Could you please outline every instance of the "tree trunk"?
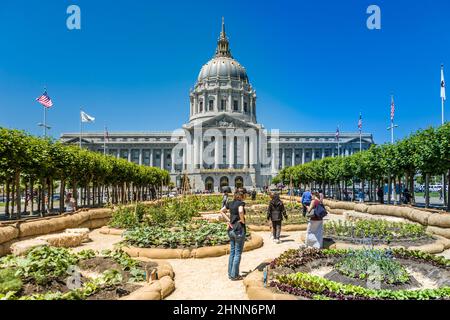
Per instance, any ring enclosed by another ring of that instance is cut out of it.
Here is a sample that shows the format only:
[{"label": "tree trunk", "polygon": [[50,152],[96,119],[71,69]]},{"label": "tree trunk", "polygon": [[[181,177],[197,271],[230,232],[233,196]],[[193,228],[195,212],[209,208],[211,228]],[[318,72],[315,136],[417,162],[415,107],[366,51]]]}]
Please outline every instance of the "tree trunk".
[{"label": "tree trunk", "polygon": [[6,196],[5,211],[5,215],[8,215],[9,217],[10,213],[9,207],[10,205],[10,183],[8,179],[6,182],[5,188]]},{"label": "tree trunk", "polygon": [[414,173],[411,173],[409,179],[409,189],[411,193],[411,205],[415,205],[416,203],[415,198],[415,194],[414,177]]},{"label": "tree trunk", "polygon": [[449,187],[449,192],[447,192],[447,211],[450,212],[450,168],[447,173],[447,184]]},{"label": "tree trunk", "polygon": [[63,177],[60,182],[60,193],[59,198],[60,196],[59,205],[59,212],[61,215],[64,211],[65,207],[64,208],[65,202],[65,180]]},{"label": "tree trunk", "polygon": [[430,175],[431,174],[427,173],[425,175],[425,207],[428,208],[429,208],[430,202],[429,185]]},{"label": "tree trunk", "polygon": [[30,192],[30,215],[32,215],[34,210],[34,180],[32,179],[30,179],[29,194]]},{"label": "tree trunk", "polygon": [[388,179],[388,195],[387,204],[391,204],[392,189],[392,185],[391,176],[389,176]]}]

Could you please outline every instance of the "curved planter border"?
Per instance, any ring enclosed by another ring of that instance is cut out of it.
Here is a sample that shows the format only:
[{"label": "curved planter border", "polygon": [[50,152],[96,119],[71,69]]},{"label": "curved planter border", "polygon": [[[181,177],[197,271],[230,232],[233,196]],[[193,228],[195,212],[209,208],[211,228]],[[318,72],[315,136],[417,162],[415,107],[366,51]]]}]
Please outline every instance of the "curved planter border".
[{"label": "curved planter border", "polygon": [[108,208],[95,208],[91,209],[82,209],[73,213],[65,213],[57,216],[53,216],[28,220],[23,220],[3,222],[0,223],[0,256],[8,255],[11,251],[11,245],[16,242],[29,239],[40,236],[57,233],[72,228],[84,228],[95,229],[105,225],[108,223],[112,214],[113,210]]},{"label": "curved planter border", "polygon": [[151,281],[150,283],[146,283],[143,287],[140,288],[128,295],[120,298],[117,300],[163,300],[168,296],[175,290],[174,273],[172,266],[166,261],[157,261],[157,271],[159,279]]},{"label": "curved planter border", "polygon": [[[393,248],[403,248],[409,250],[417,250],[428,253],[434,254],[441,253],[447,249],[450,249],[450,240],[446,238],[439,236],[433,235],[437,239],[432,243],[416,246],[413,245],[409,246],[399,245],[391,246],[383,244],[379,245],[374,245],[373,247],[378,249]],[[362,244],[351,243],[340,241],[336,241],[328,247],[331,249],[354,249],[363,247],[366,245]],[[301,234],[300,240],[304,242],[306,234]]]},{"label": "curved planter border", "polygon": [[[229,245],[221,245],[217,246],[203,247],[192,249],[170,249],[148,248],[142,248],[131,246],[123,246],[122,248],[126,253],[132,257],[143,257],[153,259],[179,259],[198,258],[217,257],[229,254]],[[252,234],[250,241],[245,242],[244,251],[248,251],[260,248],[263,244],[263,238],[256,234]]]},{"label": "curved planter border", "polygon": [[124,229],[113,228],[108,226],[104,226],[100,228],[99,233],[107,235],[113,235],[122,236],[123,234],[126,230]]},{"label": "curved planter border", "polygon": [[270,289],[264,286],[264,278],[263,271],[255,270],[250,273],[244,278],[243,283],[245,287],[247,295],[250,300],[300,300],[302,299],[294,295],[274,292]]},{"label": "curved planter border", "polygon": [[[288,232],[297,231],[306,231],[307,229],[307,224],[300,224],[294,225],[296,224],[291,224],[289,225],[282,225],[282,231]],[[270,227],[266,225],[250,225],[252,224],[248,225],[248,229],[251,231],[259,232],[260,231],[270,231]]]}]

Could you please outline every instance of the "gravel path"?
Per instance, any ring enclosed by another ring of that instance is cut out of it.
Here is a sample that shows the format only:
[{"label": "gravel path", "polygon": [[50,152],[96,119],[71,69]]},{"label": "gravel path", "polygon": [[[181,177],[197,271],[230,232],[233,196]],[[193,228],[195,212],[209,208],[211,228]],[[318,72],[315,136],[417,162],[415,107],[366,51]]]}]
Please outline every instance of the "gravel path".
[{"label": "gravel path", "polygon": [[[229,255],[214,258],[194,259],[181,260],[177,259],[168,260],[174,268],[176,290],[166,300],[203,300],[207,299],[218,300],[248,300],[242,281],[230,281],[227,276],[228,260]],[[269,232],[257,232],[264,240],[264,244],[261,248],[243,253],[240,268],[241,274],[253,270],[266,259],[272,259],[277,257],[283,252],[292,248],[298,248],[300,243],[299,237],[301,232],[282,232],[282,244],[277,244],[269,239]]]},{"label": "gravel path", "polygon": [[116,235],[109,235],[101,234],[99,229],[95,229],[90,232],[89,236],[92,241],[84,243],[80,246],[72,249],[73,251],[78,252],[87,249],[91,249],[97,251],[101,251],[107,249],[113,249],[113,245],[121,241],[121,237]]}]

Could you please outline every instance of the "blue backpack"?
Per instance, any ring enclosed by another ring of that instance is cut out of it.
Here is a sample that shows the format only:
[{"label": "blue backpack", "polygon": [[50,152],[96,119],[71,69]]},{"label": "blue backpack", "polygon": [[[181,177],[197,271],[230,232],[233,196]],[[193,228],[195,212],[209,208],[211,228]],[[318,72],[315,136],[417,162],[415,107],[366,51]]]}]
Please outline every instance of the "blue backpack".
[{"label": "blue backpack", "polygon": [[323,219],[328,214],[323,204],[321,203],[320,202],[314,210],[314,215],[318,218]]}]

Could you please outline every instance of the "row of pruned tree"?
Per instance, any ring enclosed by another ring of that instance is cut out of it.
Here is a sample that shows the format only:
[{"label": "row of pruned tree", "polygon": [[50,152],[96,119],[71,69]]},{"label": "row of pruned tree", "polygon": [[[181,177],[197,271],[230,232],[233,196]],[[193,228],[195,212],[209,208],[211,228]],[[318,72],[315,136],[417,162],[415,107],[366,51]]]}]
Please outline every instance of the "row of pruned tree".
[{"label": "row of pruned tree", "polygon": [[[155,197],[157,190],[168,184],[170,179],[168,172],[159,168],[142,166],[120,159],[94,152],[71,145],[66,145],[59,142],[32,136],[22,131],[0,128],[0,184],[3,190],[3,199],[5,203],[5,213],[11,216],[20,217],[21,213],[38,211],[42,213],[53,209],[53,201],[56,190],[59,186],[59,212],[64,212],[64,200],[67,190],[71,192],[77,203],[88,206],[100,206],[106,203],[126,203],[134,200],[139,201]],[[38,208],[33,208],[36,202]]]},{"label": "row of pruned tree", "polygon": [[[390,186],[402,184],[407,187],[412,194],[412,201],[414,201],[414,180],[417,175],[423,175],[425,183],[425,200],[427,208],[430,202],[429,189],[430,177],[434,175],[444,175],[448,184],[450,184],[450,122],[437,128],[430,128],[418,131],[406,138],[393,144],[374,145],[368,150],[356,153],[347,157],[338,157],[326,158],[283,169],[276,178],[275,182],[281,182],[288,185],[292,182],[296,186],[308,185],[322,188],[328,195],[332,195],[341,200],[348,185],[353,186],[353,194],[355,194],[355,185],[360,183],[364,190],[368,190],[370,200],[376,199],[376,191],[379,187],[384,188],[385,182],[389,185],[388,200],[394,191]],[[449,210],[450,208],[450,201],[446,201]]]}]

